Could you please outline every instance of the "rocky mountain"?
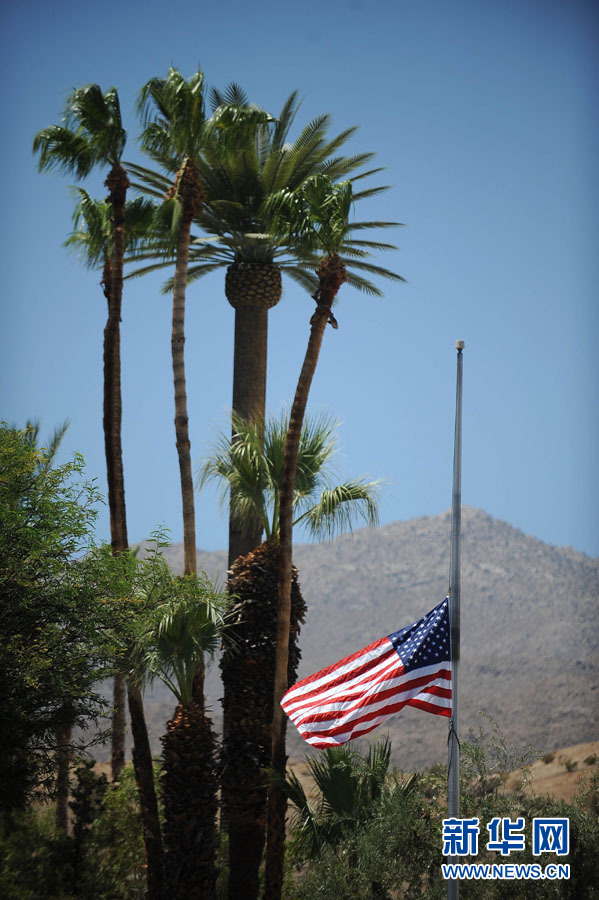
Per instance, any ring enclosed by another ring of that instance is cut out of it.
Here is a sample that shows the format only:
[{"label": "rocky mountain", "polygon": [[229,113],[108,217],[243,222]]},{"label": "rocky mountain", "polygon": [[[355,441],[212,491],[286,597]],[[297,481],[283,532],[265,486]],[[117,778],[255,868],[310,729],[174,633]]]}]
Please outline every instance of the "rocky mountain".
[{"label": "rocky mountain", "polygon": [[[510,745],[535,744],[542,752],[598,738],[599,701],[598,604],[599,592],[599,562],[572,549],[548,545],[481,511],[464,506],[462,516],[462,589],[461,700],[462,739],[484,723],[478,713],[482,709],[496,720]],[[299,676],[310,674],[380,637],[412,623],[438,603],[447,593],[449,571],[450,513],[394,523],[378,529],[363,529],[329,543],[296,546],[294,556],[309,613],[301,633],[302,660]],[[407,770],[446,759],[447,719],[407,708],[375,733],[391,735],[396,763]],[[147,709],[155,750],[159,749],[158,739],[174,705],[166,689],[157,686],[147,695]],[[222,585],[226,582],[226,553],[198,553],[198,565]],[[216,725],[220,727],[220,677],[216,663],[209,674],[207,690]],[[289,725],[289,753],[300,760],[308,748]],[[182,571],[182,545],[172,545],[164,553],[173,570]]]}]

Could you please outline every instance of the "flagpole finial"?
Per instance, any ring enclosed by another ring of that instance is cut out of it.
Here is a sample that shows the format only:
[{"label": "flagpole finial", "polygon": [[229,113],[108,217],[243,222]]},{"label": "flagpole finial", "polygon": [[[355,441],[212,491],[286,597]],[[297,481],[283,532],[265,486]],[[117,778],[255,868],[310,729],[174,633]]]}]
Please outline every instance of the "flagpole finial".
[{"label": "flagpole finial", "polygon": [[462,351],[465,347],[465,342],[462,340],[458,340],[455,345],[457,350]]}]

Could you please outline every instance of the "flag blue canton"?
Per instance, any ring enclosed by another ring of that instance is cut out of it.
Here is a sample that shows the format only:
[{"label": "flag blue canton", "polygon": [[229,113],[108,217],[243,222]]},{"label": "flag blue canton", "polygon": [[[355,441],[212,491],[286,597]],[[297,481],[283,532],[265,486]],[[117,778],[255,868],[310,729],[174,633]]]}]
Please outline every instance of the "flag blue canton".
[{"label": "flag blue canton", "polygon": [[417,668],[431,665],[441,660],[450,660],[449,625],[449,613],[448,598],[416,623],[387,636],[401,658],[407,673]]}]

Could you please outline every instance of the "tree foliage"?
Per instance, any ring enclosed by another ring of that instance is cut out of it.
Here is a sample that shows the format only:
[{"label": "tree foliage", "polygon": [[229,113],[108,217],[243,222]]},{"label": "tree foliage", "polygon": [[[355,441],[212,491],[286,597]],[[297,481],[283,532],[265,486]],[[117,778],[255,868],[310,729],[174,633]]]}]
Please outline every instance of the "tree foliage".
[{"label": "tree foliage", "polygon": [[21,806],[42,786],[52,787],[57,727],[69,724],[85,727],[105,712],[106,704],[97,689],[98,682],[112,671],[113,647],[110,629],[116,624],[110,604],[98,600],[97,585],[100,570],[97,558],[89,555],[98,492],[93,484],[83,481],[83,459],[78,455],[69,463],[52,469],[47,466],[48,451],[37,450],[26,433],[2,424],[0,431],[0,567],[0,714],[2,721],[0,752],[0,806],[6,810]]}]

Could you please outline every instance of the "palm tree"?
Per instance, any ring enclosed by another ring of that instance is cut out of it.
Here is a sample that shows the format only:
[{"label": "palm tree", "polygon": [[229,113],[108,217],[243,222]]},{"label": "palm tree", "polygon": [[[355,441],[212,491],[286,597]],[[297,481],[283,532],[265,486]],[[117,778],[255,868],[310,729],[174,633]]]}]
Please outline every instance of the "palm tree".
[{"label": "palm tree", "polygon": [[74,174],[79,178],[85,178],[96,165],[110,166],[105,184],[109,191],[108,203],[111,211],[112,237],[112,253],[109,292],[109,314],[106,328],[104,354],[105,380],[110,386],[109,401],[105,392],[104,420],[112,546],[116,554],[128,547],[127,535],[121,439],[120,345],[120,328],[125,238],[124,216],[125,202],[129,180],[121,161],[127,135],[123,127],[117,90],[113,86],[105,94],[96,83],[74,90],[68,97],[64,114],[64,124],[51,126],[39,132],[34,139],[33,150],[39,154],[39,171],[57,169]]},{"label": "palm tree", "polygon": [[[175,262],[171,343],[175,402],[175,427],[182,496],[184,543],[184,572],[189,575],[197,573],[195,514],[188,417],[184,353],[185,333],[185,308],[191,226],[202,206],[203,192],[198,164],[205,137],[204,76],[200,69],[187,80],[172,66],[164,79],[152,78],[140,91],[138,107],[143,119],[142,147],[154,161],[175,174],[161,209],[162,220],[169,225],[171,240],[167,250]],[[159,240],[161,252],[165,252],[164,241]]]},{"label": "palm tree", "polygon": [[[151,753],[141,691],[135,679],[122,673],[115,675],[112,760],[113,780],[117,779],[124,760],[125,710],[125,694],[129,711],[133,741],[133,761],[139,797],[146,858],[146,870],[149,899],[160,900],[162,892],[162,848]],[[102,269],[102,288],[111,310],[112,271],[112,244],[113,236],[111,206],[108,200],[96,201],[82,188],[73,188],[77,201],[73,216],[74,230],[65,242],[66,246],[76,251],[85,267]],[[124,233],[125,249],[130,252],[146,234],[153,221],[155,208],[153,203],[141,197],[124,203]],[[105,394],[105,408],[109,405],[112,392],[110,376],[112,368],[108,366],[105,370],[104,390]],[[124,576],[128,567],[127,554],[121,551],[119,558],[122,571],[112,573],[118,578]],[[105,344],[110,338],[110,328],[105,329]]]},{"label": "palm tree", "polygon": [[[349,175],[371,160],[373,153],[364,153],[348,157],[337,156],[337,151],[357,130],[351,127],[330,140],[326,137],[331,122],[328,115],[319,116],[307,125],[293,142],[289,142],[289,133],[299,108],[297,92],[290,94],[277,119],[249,104],[247,96],[237,84],[233,83],[223,92],[211,90],[212,114],[199,164],[204,190],[204,203],[197,222],[208,235],[193,240],[190,248],[189,283],[221,267],[226,267],[225,293],[235,312],[233,392],[232,409],[243,419],[264,422],[265,409],[268,309],[279,303],[282,292],[282,272],[313,292],[317,286],[317,279],[286,238],[284,230],[275,235],[268,227],[267,207],[269,199],[283,189],[295,191],[314,173],[326,172],[332,181]],[[241,527],[231,515],[229,529],[229,567],[239,555],[247,554],[260,543],[262,531],[259,519],[246,519]],[[165,191],[165,178],[140,167],[128,164],[129,171],[138,179],[136,186],[157,196]],[[377,289],[357,271],[347,274],[351,283],[370,293],[378,293]],[[386,188],[376,187],[354,193],[354,200],[371,196]],[[169,264],[163,262],[143,267],[138,274]],[[355,180],[374,174],[379,168],[357,174]],[[156,252],[150,246],[145,255],[150,260]]]},{"label": "palm tree", "polygon": [[[73,90],[67,100],[62,125],[49,126],[36,135],[33,144],[33,153],[39,153],[39,171],[58,169],[84,179],[97,165],[110,167],[105,183],[109,191],[107,203],[110,209],[111,251],[110,266],[105,269],[105,291],[108,301],[108,317],[104,335],[104,404],[103,417],[112,549],[115,555],[125,551],[128,545],[121,435],[122,410],[120,348],[120,330],[125,239],[124,211],[129,180],[121,160],[127,137],[122,122],[118,92],[113,86],[104,94],[98,84],[92,84]],[[124,679],[116,676],[114,684],[114,709],[112,759],[112,776],[116,779],[124,763]]]},{"label": "palm tree", "polygon": [[366,756],[347,746],[328,748],[316,757],[306,757],[305,762],[318,793],[314,799],[309,798],[301,781],[293,771],[288,771],[285,781],[285,791],[294,809],[293,834],[292,839],[296,853],[302,860],[316,858],[325,846],[336,846],[347,832],[361,826],[372,817],[373,809],[384,794],[399,792],[404,798],[414,793],[419,776],[415,773],[401,781],[396,771],[390,771],[391,744],[387,737],[380,742],[370,745]]},{"label": "palm tree", "polygon": [[[273,705],[277,594],[279,563],[278,528],[282,466],[287,429],[287,418],[267,420],[265,426],[233,416],[234,440],[223,434],[200,470],[200,487],[213,480],[222,486],[222,500],[226,502],[229,491],[232,499],[231,513],[238,524],[251,517],[261,522],[268,540],[259,547],[235,561],[230,571],[229,590],[237,597],[231,610],[231,623],[221,660],[224,690],[222,799],[228,828],[230,870],[228,892],[230,900],[243,896],[250,900],[258,897],[260,866],[265,842],[267,770],[271,761],[271,728]],[[377,522],[376,484],[354,479],[333,487],[327,473],[337,445],[333,437],[337,424],[329,418],[318,418],[304,422],[298,454],[298,472],[294,502],[295,525],[302,526],[313,536],[331,535],[350,526],[354,517],[361,516],[369,525]],[[295,681],[300,657],[298,638],[306,610],[294,567],[292,577],[288,680]]]},{"label": "palm tree", "polygon": [[174,714],[162,739],[163,792],[165,819],[164,828],[166,888],[172,900],[215,900],[217,834],[216,823],[217,806],[216,743],[205,709],[194,684],[200,663],[206,653],[211,657],[217,649],[225,622],[226,595],[217,594],[204,575],[170,579],[170,595],[154,608],[138,640],[136,659],[149,678],[158,677],[167,685],[177,700]]},{"label": "palm tree", "polygon": [[[306,258],[314,259],[317,252],[323,254],[317,266],[318,287],[313,296],[317,306],[310,320],[310,335],[291,410],[285,445],[280,498],[280,561],[278,589],[276,655],[274,702],[272,733],[272,763],[274,770],[283,776],[286,764],[285,733],[287,720],[279,703],[288,686],[288,652],[290,631],[293,515],[299,446],[307,402],[327,323],[337,328],[332,306],[341,285],[347,281],[346,261],[340,254],[349,248],[351,253],[353,242],[348,239],[352,229],[349,219],[352,201],[352,184],[348,181],[335,185],[325,175],[310,177],[298,192],[282,191],[270,201],[274,226],[287,223],[290,234]],[[285,845],[285,820],[286,798],[280,786],[273,782],[269,795],[267,839],[265,900],[280,900],[282,886]],[[384,276],[398,278],[385,270],[370,266]],[[360,242],[364,246],[385,248],[374,242]]]}]

